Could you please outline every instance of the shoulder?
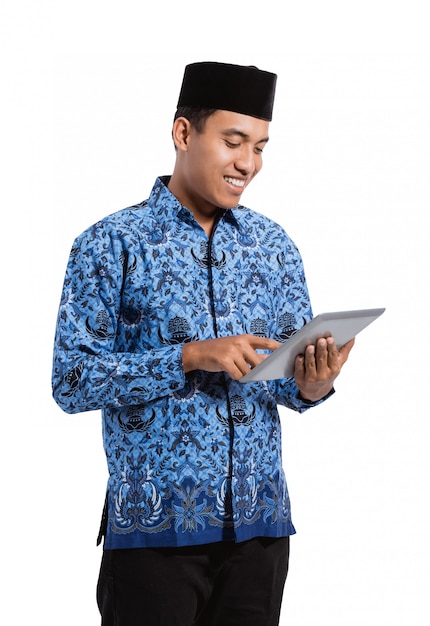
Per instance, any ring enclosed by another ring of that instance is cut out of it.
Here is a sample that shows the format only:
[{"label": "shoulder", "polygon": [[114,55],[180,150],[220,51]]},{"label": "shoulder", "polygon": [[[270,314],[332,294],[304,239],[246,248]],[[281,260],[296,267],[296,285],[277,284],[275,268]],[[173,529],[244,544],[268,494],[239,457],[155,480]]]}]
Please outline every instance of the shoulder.
[{"label": "shoulder", "polygon": [[257,211],[241,205],[238,205],[233,211],[234,216],[238,223],[240,230],[245,232],[251,230],[261,239],[274,244],[276,243],[285,249],[285,247],[296,250],[297,248],[294,242],[283,227],[277,222],[265,215]]},{"label": "shoulder", "polygon": [[135,205],[121,209],[106,216],[91,225],[78,235],[75,240],[75,246],[79,245],[105,241],[109,240],[121,240],[125,241],[131,238],[136,239],[143,228],[147,228],[153,218],[147,201],[145,200]]}]

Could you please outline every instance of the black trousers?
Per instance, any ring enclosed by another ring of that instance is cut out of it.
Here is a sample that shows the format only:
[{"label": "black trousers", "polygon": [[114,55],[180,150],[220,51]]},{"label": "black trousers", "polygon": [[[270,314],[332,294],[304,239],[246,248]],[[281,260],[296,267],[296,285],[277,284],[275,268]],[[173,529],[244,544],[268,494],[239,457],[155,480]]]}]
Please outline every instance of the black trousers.
[{"label": "black trousers", "polygon": [[106,550],[103,554],[97,590],[97,599],[103,626],[278,626],[283,591],[288,569],[289,551],[289,537],[276,539],[256,538],[242,543],[226,542],[179,548],[155,548]]}]

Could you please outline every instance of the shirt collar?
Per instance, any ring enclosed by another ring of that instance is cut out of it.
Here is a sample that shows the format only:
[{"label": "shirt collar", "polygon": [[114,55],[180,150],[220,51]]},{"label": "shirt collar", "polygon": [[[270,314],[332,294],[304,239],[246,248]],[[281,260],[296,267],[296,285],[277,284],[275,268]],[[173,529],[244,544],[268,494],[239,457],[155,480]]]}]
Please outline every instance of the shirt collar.
[{"label": "shirt collar", "polygon": [[[182,205],[179,201],[171,192],[168,188],[168,184],[170,180],[171,176],[159,176],[156,180],[147,203],[152,207],[155,214],[160,221],[182,218],[194,220],[191,211]],[[241,231],[241,226],[238,218],[240,214],[239,211],[242,207],[240,205],[230,210],[225,210],[221,220],[231,224]]]}]

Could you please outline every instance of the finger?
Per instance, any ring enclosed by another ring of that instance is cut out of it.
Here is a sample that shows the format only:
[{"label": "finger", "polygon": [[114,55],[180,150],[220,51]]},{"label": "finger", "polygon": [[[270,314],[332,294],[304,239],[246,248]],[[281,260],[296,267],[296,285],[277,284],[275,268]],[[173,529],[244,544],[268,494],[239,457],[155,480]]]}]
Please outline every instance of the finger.
[{"label": "finger", "polygon": [[305,370],[306,374],[310,373],[311,374],[316,372],[315,351],[315,346],[313,345],[309,345],[306,347],[305,354],[304,362]]},{"label": "finger", "polygon": [[245,374],[249,372],[249,368],[246,368],[246,371],[243,371],[239,368],[235,367],[234,363],[230,369],[226,371],[226,372],[229,377],[234,380],[240,380]]},{"label": "finger", "polygon": [[327,340],[324,338],[319,338],[316,344],[315,358],[317,370],[321,371],[326,369],[328,364],[328,357]]},{"label": "finger", "polygon": [[264,357],[269,355],[261,355],[257,354],[254,350],[251,349],[244,352],[241,359],[238,358],[236,361],[236,365],[239,367],[246,367],[247,369],[252,368],[259,364]]},{"label": "finger", "polygon": [[337,348],[336,343],[333,337],[329,337],[327,340],[327,361],[329,369],[334,370],[332,369],[337,369],[339,365],[338,352]]},{"label": "finger", "polygon": [[252,351],[251,351],[248,356],[243,355],[243,356],[238,355],[231,364],[227,372],[232,379],[239,380],[243,376],[247,374],[251,369],[257,365],[269,355],[259,355]]},{"label": "finger", "polygon": [[254,336],[251,334],[249,344],[255,349],[275,350],[281,346],[282,344],[279,342],[270,338]]},{"label": "finger", "polygon": [[220,371],[226,372],[230,378],[235,380],[239,380],[242,376],[249,372],[250,366],[244,358],[241,353],[237,352],[235,354],[231,354],[226,357],[223,361],[222,366]]},{"label": "finger", "polygon": [[305,371],[305,360],[304,355],[301,354],[296,357],[295,361],[295,365],[294,376],[297,380],[302,380],[304,379]]},{"label": "finger", "polygon": [[[265,354],[257,353],[256,350],[266,350],[273,351],[279,348],[282,344],[275,340],[267,338],[248,335],[247,337],[248,343],[244,342],[241,346],[241,355],[243,358],[243,362],[248,369],[256,366],[269,355]],[[236,364],[240,368],[243,363],[239,363],[240,359],[238,357]]]},{"label": "finger", "polygon": [[[244,349],[242,355],[247,368],[253,368],[267,358],[270,354],[264,354],[258,353],[251,347],[247,348],[249,349]],[[265,349],[270,349],[269,347]],[[276,344],[279,342],[275,342]],[[258,349],[262,349],[261,347]]]},{"label": "finger", "polygon": [[339,349],[338,356],[340,363],[341,367],[347,360],[350,352],[353,347],[355,342],[355,338],[353,338],[343,346]]}]

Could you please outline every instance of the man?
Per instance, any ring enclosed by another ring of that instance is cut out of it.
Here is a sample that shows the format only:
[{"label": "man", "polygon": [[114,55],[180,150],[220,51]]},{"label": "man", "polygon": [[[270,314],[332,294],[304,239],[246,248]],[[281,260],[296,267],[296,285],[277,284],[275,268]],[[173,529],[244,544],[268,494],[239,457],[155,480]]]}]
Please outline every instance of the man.
[{"label": "man", "polygon": [[289,536],[295,532],[281,458],[281,437],[277,403],[301,412],[333,394],[333,382],[348,356],[352,342],[338,351],[332,339],[323,339],[297,357],[294,379],[241,384],[240,378],[312,317],[301,258],[293,242],[275,222],[238,204],[244,190],[262,167],[262,153],[268,141],[277,75],[254,68],[215,63],[195,63],[186,67],[173,128],[176,159],[173,176],[158,178],[148,200],[104,218],[76,239],[66,273],[57,327],[53,373],[53,396],[67,413],[102,409],[104,442],[110,474],[100,537],[104,534],[104,549],[98,588],[98,600],[103,626],[173,625],[188,626],[270,626],[278,624],[282,595],[288,567]]}]

